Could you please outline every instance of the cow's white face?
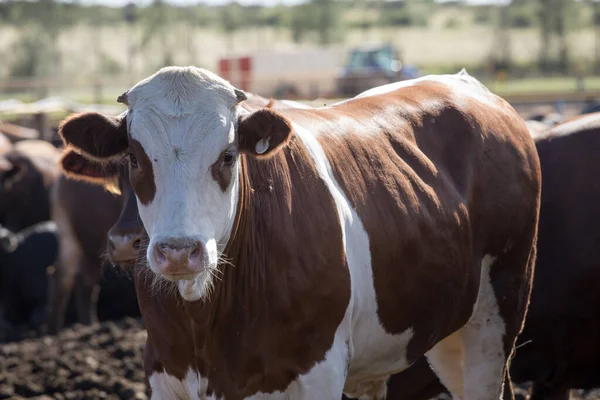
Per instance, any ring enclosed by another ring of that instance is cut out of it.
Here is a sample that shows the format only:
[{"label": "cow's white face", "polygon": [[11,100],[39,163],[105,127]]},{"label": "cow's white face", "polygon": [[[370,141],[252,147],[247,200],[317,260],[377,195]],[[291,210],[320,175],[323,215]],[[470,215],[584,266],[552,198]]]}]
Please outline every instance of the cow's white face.
[{"label": "cow's white face", "polygon": [[183,298],[190,301],[198,300],[208,293],[219,258],[229,239],[237,210],[239,190],[239,156],[241,152],[249,156],[266,156],[288,141],[291,131],[290,125],[284,117],[269,109],[262,109],[249,114],[238,105],[246,96],[227,82],[210,72],[194,67],[168,67],[139,83],[122,96],[129,108],[127,113],[116,118],[107,117],[96,113],[88,113],[72,116],[61,124],[60,133],[66,145],[90,159],[102,162],[126,156],[130,158],[130,180],[136,195],[141,219],[150,239],[147,254],[148,267],[159,276],[176,282]]},{"label": "cow's white face", "polygon": [[177,281],[180,293],[187,300],[196,300],[205,294],[212,281],[211,276],[217,266],[219,255],[228,241],[237,208],[238,184],[238,150],[236,141],[237,115],[236,106],[240,100],[234,87],[216,76],[193,68],[173,68],[164,70],[133,87],[126,95],[129,108],[127,120],[129,136],[130,178],[138,199],[139,212],[150,239],[147,254],[148,265],[155,273],[168,279]]}]

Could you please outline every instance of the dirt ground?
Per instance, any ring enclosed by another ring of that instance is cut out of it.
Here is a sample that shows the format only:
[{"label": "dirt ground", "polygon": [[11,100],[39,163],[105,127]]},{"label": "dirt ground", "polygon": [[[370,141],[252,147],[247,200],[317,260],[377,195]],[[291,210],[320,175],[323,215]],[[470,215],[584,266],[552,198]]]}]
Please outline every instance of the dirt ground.
[{"label": "dirt ground", "polygon": [[100,323],[90,326],[76,325],[63,331],[59,336],[30,339],[0,345],[0,399],[19,399],[24,398],[68,400],[99,399],[129,399],[142,400],[147,399],[142,362],[142,357],[146,334],[140,319],[126,319],[121,321]]},{"label": "dirt ground", "polygon": [[[0,344],[0,399],[21,399],[25,398],[41,400],[126,399],[141,400],[148,399],[145,388],[142,357],[146,334],[141,319],[128,318],[120,321],[110,321],[90,326],[76,325],[63,331],[56,337],[29,338],[18,342]],[[586,395],[573,390],[571,400],[600,400],[600,390]],[[526,399],[527,385],[516,388],[518,399]]]}]

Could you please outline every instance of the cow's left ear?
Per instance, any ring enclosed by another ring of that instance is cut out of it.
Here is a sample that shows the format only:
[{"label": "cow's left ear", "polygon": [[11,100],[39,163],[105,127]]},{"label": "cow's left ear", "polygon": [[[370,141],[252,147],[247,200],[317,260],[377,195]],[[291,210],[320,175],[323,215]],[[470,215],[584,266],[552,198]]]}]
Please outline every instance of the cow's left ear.
[{"label": "cow's left ear", "polygon": [[287,143],[290,139],[292,130],[291,123],[284,117],[271,109],[261,109],[248,115],[242,116],[239,121],[238,128],[238,135],[239,151],[247,154],[260,157],[265,157],[274,153],[274,151]]},{"label": "cow's left ear", "polygon": [[121,116],[117,117],[111,117],[93,112],[87,112],[70,116],[61,123],[59,129],[59,134],[65,145],[69,145],[88,155],[90,158],[94,158],[101,162],[107,161],[112,158],[116,158],[123,154],[128,148],[128,140],[126,118]]}]

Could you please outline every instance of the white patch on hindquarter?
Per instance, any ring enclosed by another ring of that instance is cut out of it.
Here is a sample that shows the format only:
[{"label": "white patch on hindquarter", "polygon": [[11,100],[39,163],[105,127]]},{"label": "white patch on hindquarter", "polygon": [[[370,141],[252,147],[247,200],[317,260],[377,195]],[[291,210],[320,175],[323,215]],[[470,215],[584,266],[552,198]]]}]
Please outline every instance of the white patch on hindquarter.
[{"label": "white patch on hindquarter", "polygon": [[481,261],[481,275],[478,295],[473,314],[466,325],[434,346],[426,355],[434,371],[440,380],[453,395],[453,399],[486,400],[500,398],[502,394],[504,373],[507,362],[504,352],[503,338],[505,333],[505,324],[499,313],[499,308],[490,278],[490,270],[495,258],[487,254]]},{"label": "white patch on hindquarter", "polygon": [[503,338],[506,331],[506,326],[500,314],[499,308],[492,284],[490,274],[495,258],[490,255],[485,255],[482,261],[481,277],[478,298],[472,317],[461,332],[465,348],[465,399],[483,399],[498,398],[502,397],[504,372],[507,362],[507,358],[504,352]]}]

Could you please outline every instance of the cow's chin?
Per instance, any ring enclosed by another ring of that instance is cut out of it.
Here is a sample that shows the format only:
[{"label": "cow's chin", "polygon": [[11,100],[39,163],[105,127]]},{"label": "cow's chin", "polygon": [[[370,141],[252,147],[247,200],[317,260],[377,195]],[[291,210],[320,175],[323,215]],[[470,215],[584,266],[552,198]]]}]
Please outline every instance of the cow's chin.
[{"label": "cow's chin", "polygon": [[210,272],[210,269],[206,269],[197,275],[195,278],[187,280],[181,280],[177,281],[177,286],[181,297],[185,300],[191,302],[197,301],[207,297],[213,284],[213,276]]}]

